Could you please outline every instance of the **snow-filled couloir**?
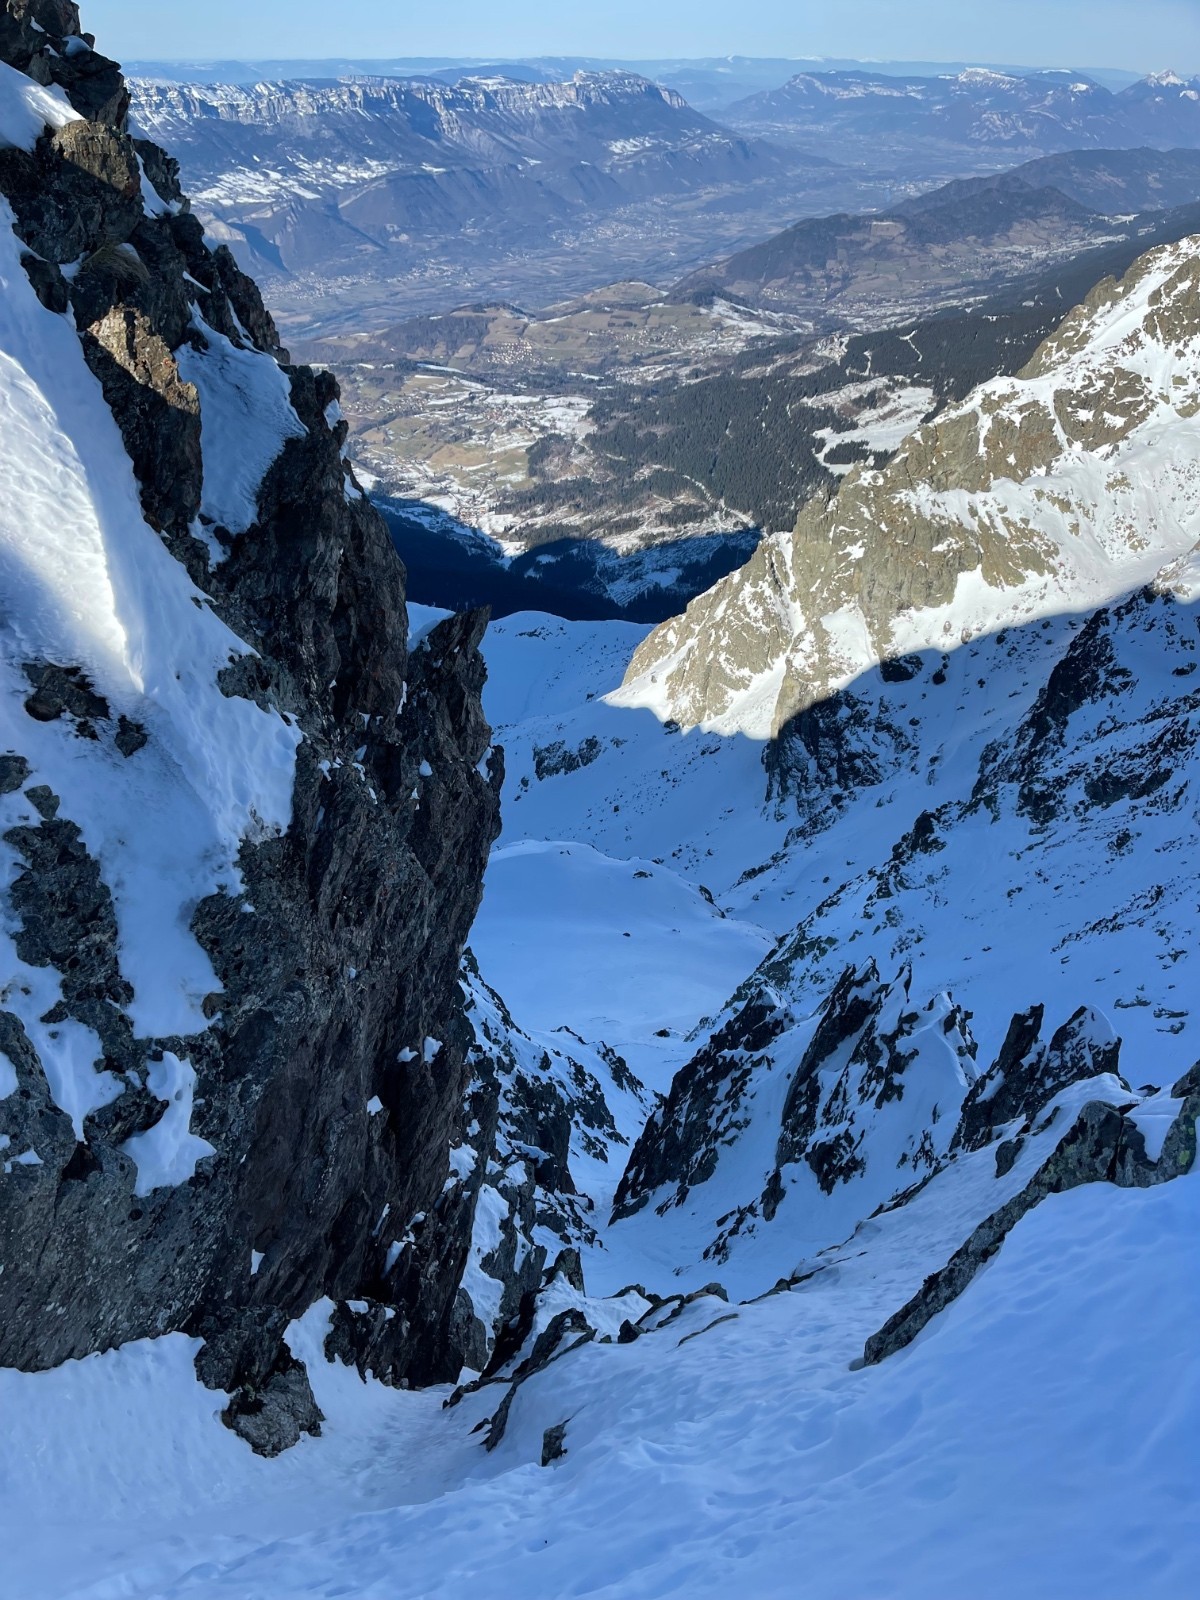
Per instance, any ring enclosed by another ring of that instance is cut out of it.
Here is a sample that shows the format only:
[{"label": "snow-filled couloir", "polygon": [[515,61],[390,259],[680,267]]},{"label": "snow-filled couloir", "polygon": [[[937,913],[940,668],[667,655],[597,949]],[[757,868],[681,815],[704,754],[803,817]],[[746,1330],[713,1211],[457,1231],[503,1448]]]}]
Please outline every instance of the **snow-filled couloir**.
[{"label": "snow-filled couloir", "polygon": [[128,132],[123,80],[83,35],[71,0],[8,0],[0,12],[0,1384],[10,1446],[0,1465],[9,1585],[31,1600],[295,1600],[296,1595],[789,1598],[1179,1596],[1195,1572],[1197,1115],[1195,830],[1200,814],[1200,240],[1158,251],[1074,312],[1020,378],[992,383],[912,436],[884,472],[863,472],[661,631],[521,617],[409,616],[401,566],[347,463],[332,377],[290,364],[255,289],[191,216],[169,157]]}]

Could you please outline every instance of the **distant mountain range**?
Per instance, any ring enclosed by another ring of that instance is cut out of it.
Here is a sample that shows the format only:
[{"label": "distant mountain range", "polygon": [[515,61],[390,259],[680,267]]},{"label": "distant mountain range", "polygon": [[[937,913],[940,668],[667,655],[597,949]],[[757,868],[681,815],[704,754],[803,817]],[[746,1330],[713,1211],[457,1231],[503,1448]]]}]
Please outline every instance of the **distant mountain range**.
[{"label": "distant mountain range", "polygon": [[291,337],[355,330],[468,301],[503,299],[538,306],[628,277],[670,284],[687,271],[772,234],[798,216],[888,203],[892,182],[776,142],[722,128],[669,88],[629,72],[582,72],[547,83],[484,74],[459,81],[369,76],[248,84],[182,84],[146,79],[133,82],[133,126],[172,147],[209,237],[229,245],[245,268],[272,280],[271,301]]},{"label": "distant mountain range", "polygon": [[[175,151],[209,235],[228,244],[246,267],[276,282],[272,300],[297,337],[351,331],[464,302],[508,300],[536,307],[621,279],[720,286],[759,303],[788,309],[881,296],[889,315],[929,304],[926,293],[1022,272],[1040,253],[1085,248],[1112,233],[1106,218],[1187,203],[1199,195],[1192,153],[1200,149],[1200,86],[1169,74],[1114,90],[1081,76],[972,69],[938,77],[880,69],[796,74],[784,87],[743,98],[724,127],[667,85],[631,71],[570,70],[570,60],[548,60],[467,71],[462,65],[419,61],[424,76],[352,76],[225,84],[134,81],[134,126]],[[715,96],[714,77],[780,70],[787,63],[660,63],[692,93]],[[994,173],[1024,158],[1034,163],[997,187]],[[927,286],[909,272],[914,255],[935,269]]]},{"label": "distant mountain range", "polygon": [[726,121],[743,129],[791,138],[841,159],[870,159],[956,149],[1015,154],[1051,153],[1086,147],[1189,146],[1200,145],[1200,81],[1165,72],[1115,89],[1088,76],[1057,72],[1022,74],[977,68],[940,76],[898,75],[875,70],[803,72],[779,88],[756,94],[726,109]]},{"label": "distant mountain range", "polygon": [[630,73],[579,74],[565,83],[523,83],[496,77],[447,82],[376,78],[215,87],[136,82],[134,118],[138,128],[177,151],[198,203],[263,263],[280,271],[357,267],[390,249],[501,225],[509,249],[580,212],[604,214],[637,201],[777,178],[796,161],[767,142],[722,130],[671,91]]},{"label": "distant mountain range", "polygon": [[[863,71],[886,77],[937,77],[964,72],[980,63],[912,61],[867,63],[849,58],[725,57],[630,60],[575,57],[535,57],[496,61],[485,58],[423,57],[376,59],[347,58],[192,61],[138,61],[127,65],[131,76],[195,84],[252,84],[284,80],[354,76],[423,77],[456,83],[465,77],[500,74],[517,81],[549,83],[572,77],[577,72],[619,71],[636,73],[683,94],[697,109],[716,113],[743,99],[778,88],[802,70],[825,73]],[[1116,90],[1137,81],[1135,72],[1098,68],[1074,73]],[[989,69],[1023,77],[1035,69],[988,63]]]}]

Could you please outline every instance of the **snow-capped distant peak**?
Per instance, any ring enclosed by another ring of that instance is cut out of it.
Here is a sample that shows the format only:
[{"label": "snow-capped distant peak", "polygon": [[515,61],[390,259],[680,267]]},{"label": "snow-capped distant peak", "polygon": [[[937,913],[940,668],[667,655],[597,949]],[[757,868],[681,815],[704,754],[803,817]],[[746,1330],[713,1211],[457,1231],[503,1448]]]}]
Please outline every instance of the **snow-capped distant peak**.
[{"label": "snow-capped distant peak", "polygon": [[967,87],[1005,87],[1017,85],[1021,80],[1009,74],[1002,73],[992,69],[978,67],[966,69],[955,76],[955,81]]}]

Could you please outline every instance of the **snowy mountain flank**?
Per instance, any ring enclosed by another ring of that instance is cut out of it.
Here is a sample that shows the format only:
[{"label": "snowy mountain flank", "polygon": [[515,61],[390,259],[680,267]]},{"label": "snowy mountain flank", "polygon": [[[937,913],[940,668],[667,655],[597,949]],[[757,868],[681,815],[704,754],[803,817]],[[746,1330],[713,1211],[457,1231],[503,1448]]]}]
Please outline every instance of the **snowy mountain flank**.
[{"label": "snowy mountain flank", "polygon": [[735,572],[662,627],[411,607],[389,533],[354,477],[333,376],[292,363],[254,285],[193,215],[172,156],[129,130],[129,89],[65,0],[4,0],[0,26],[0,1382],[6,1582],[27,1600],[545,1597],[981,1600],[1174,1600],[1194,1583],[1200,1297],[1195,833],[1200,802],[1200,238],[1159,247],[1074,309],[1019,376],[994,378],[908,435],[886,467],[855,467]]},{"label": "snowy mountain flank", "polygon": [[1194,239],[1150,254],[1120,283],[1102,284],[1016,379],[996,379],[913,435],[883,471],[855,470],[828,504],[809,506],[792,535],[767,541],[749,564],[643,642],[613,702],[701,732],[762,741],[776,814],[794,819],[782,848],[734,890],[807,908],[740,991],[643,1133],[617,1196],[620,1215],[682,1207],[702,1260],[766,1251],[763,1236],[789,1214],[789,1247],[816,1256],[906,1189],[924,1185],[958,1154],[1019,1130],[1017,1150],[1065,1083],[1105,1078],[1136,1103],[1125,1081],[1175,1084],[1193,1064],[1195,878],[1183,867],[1194,820],[1200,481],[1196,475],[1200,249]]}]

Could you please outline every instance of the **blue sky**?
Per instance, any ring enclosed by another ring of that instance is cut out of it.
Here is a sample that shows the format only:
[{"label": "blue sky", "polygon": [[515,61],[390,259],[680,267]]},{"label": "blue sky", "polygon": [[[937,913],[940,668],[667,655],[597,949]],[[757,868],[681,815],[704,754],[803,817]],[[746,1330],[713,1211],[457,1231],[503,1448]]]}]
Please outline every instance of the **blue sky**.
[{"label": "blue sky", "polygon": [[626,58],[729,54],[990,60],[1035,65],[1088,65],[1200,72],[1200,0],[740,0],[595,0],[591,5],[552,0],[293,0],[82,0],[85,20],[108,53],[127,58],[473,55],[592,54]]}]

